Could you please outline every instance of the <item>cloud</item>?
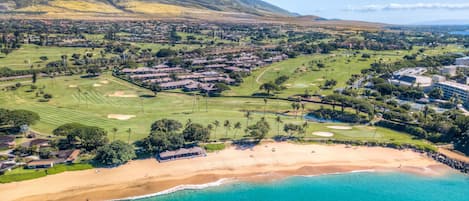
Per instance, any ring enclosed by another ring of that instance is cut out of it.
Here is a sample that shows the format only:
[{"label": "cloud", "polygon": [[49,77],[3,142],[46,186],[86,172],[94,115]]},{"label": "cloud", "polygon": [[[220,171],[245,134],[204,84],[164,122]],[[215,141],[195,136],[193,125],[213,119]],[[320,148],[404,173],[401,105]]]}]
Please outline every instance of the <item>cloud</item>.
[{"label": "cloud", "polygon": [[369,12],[380,11],[384,11],[405,10],[431,10],[438,9],[461,10],[469,10],[469,3],[462,3],[456,4],[458,3],[422,3],[404,4],[394,3],[391,3],[387,4],[373,4],[367,5],[360,7],[349,7],[345,10],[350,11]]}]

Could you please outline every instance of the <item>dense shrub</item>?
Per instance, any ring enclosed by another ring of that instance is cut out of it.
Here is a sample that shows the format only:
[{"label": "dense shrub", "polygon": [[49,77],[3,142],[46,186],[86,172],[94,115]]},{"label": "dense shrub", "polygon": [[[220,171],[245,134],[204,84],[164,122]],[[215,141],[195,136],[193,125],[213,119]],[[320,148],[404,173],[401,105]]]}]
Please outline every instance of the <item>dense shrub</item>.
[{"label": "dense shrub", "polygon": [[348,123],[364,123],[367,121],[359,115],[351,113],[338,111],[333,110],[329,109],[320,109],[315,111],[314,111],[309,114],[318,118],[328,120],[335,120]]}]

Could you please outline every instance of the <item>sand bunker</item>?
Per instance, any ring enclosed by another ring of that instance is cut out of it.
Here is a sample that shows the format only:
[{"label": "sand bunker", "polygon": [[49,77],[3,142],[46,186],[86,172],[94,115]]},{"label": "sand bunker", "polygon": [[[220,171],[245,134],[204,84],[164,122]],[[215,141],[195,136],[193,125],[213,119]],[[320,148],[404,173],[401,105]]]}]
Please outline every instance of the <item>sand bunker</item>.
[{"label": "sand bunker", "polygon": [[118,91],[114,92],[115,93],[109,95],[109,97],[113,97],[128,98],[134,98],[138,96],[135,94],[125,94],[125,92],[121,91]]},{"label": "sand bunker", "polygon": [[313,132],[312,134],[317,136],[324,137],[333,137],[334,135],[333,133],[329,132]]},{"label": "sand bunker", "polygon": [[77,88],[79,86],[75,85],[70,85],[67,87],[72,88]]},{"label": "sand bunker", "polygon": [[356,128],[361,128],[371,130],[376,130],[376,128],[375,127],[365,126],[356,126]]},{"label": "sand bunker", "polygon": [[114,114],[110,114],[106,117],[110,119],[124,120],[128,120],[136,117],[136,115],[128,115]]},{"label": "sand bunker", "polygon": [[316,79],[315,81],[320,82],[324,81],[326,79],[318,78],[320,79]]},{"label": "sand bunker", "polygon": [[297,88],[306,88],[309,86],[305,84],[295,84],[294,87]]},{"label": "sand bunker", "polygon": [[101,84],[109,84],[109,81],[105,80],[104,81],[100,81]]},{"label": "sand bunker", "polygon": [[327,128],[338,130],[349,130],[354,129],[352,127],[348,126],[328,126]]},{"label": "sand bunker", "polygon": [[101,87],[103,85],[99,84],[93,84],[93,87]]}]

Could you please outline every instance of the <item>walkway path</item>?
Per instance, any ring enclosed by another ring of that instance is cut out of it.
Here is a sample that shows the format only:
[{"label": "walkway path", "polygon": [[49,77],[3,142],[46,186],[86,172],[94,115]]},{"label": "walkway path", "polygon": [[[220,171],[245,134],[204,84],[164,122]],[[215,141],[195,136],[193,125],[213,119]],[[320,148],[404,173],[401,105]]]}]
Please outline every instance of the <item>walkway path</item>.
[{"label": "walkway path", "polygon": [[269,67],[266,67],[264,71],[256,78],[256,83],[261,84],[259,80],[260,80],[260,79],[269,69]]}]

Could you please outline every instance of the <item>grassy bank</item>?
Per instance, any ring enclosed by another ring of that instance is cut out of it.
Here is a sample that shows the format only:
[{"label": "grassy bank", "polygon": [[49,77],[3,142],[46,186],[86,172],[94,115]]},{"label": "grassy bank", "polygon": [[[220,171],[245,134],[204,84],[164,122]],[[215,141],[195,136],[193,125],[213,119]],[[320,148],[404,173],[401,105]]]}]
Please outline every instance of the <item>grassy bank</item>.
[{"label": "grassy bank", "polygon": [[89,164],[74,164],[70,165],[60,164],[51,168],[38,170],[19,168],[15,169],[10,172],[6,172],[5,175],[1,175],[0,178],[0,183],[8,183],[21,181],[34,179],[44,177],[48,175],[52,175],[57,174],[68,171],[77,171],[91,169],[93,168],[93,166]]}]

